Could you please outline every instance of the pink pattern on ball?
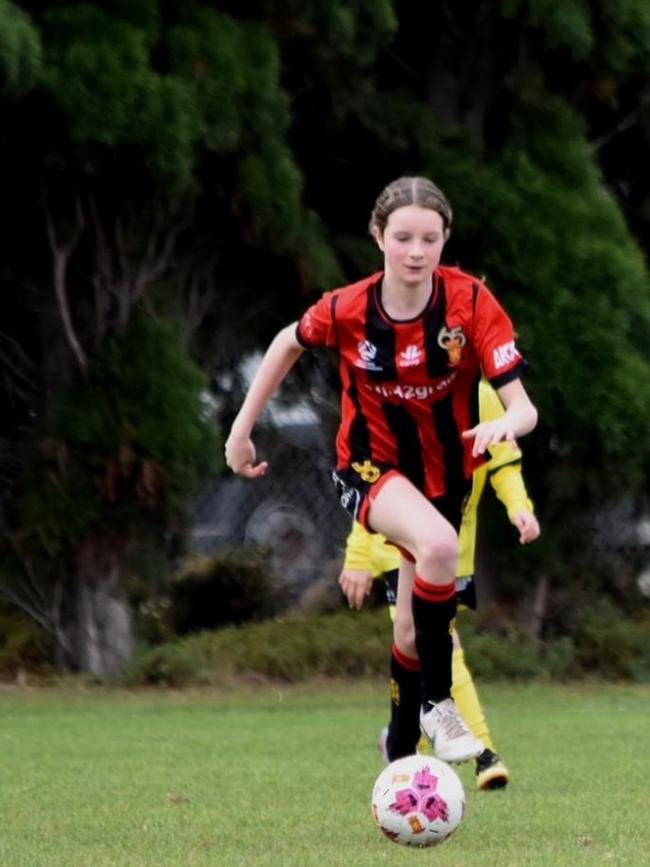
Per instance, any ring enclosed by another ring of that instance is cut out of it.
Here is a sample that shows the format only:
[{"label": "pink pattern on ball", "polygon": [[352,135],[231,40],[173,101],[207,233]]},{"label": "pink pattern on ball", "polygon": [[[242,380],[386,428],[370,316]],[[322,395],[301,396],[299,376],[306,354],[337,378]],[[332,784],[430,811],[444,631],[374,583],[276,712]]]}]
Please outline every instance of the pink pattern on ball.
[{"label": "pink pattern on ball", "polygon": [[395,801],[390,805],[390,809],[403,815],[415,812],[422,813],[431,822],[437,819],[447,821],[448,817],[447,803],[436,791],[439,778],[430,773],[430,767],[426,766],[413,775],[413,788],[399,789],[395,794]]}]

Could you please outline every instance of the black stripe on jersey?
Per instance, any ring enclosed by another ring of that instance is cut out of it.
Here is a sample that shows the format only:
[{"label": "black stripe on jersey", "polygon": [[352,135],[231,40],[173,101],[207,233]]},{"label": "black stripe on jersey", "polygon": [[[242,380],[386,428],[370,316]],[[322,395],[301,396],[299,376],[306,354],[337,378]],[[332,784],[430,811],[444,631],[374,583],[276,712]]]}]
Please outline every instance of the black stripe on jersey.
[{"label": "black stripe on jersey", "polygon": [[400,471],[421,491],[424,487],[424,466],[422,456],[422,449],[415,420],[404,407],[386,402],[383,406],[383,411],[388,425],[395,438],[397,450],[397,461]]},{"label": "black stripe on jersey", "polygon": [[477,282],[472,282],[472,307],[473,315],[475,314],[479,291],[480,287]]},{"label": "black stripe on jersey", "polygon": [[451,393],[444,398],[433,403],[432,410],[434,429],[442,451],[442,459],[445,470],[445,492],[455,491],[465,483],[465,477],[463,465],[464,461],[464,451],[462,442],[453,412],[452,397]]},{"label": "black stripe on jersey", "polygon": [[367,341],[376,348],[376,354],[372,359],[372,365],[378,367],[377,371],[367,367],[367,375],[370,380],[390,381],[397,381],[397,371],[395,357],[396,345],[394,328],[382,317],[378,304],[378,295],[381,290],[380,283],[375,283],[368,287],[365,330],[365,336]]},{"label": "black stripe on jersey", "polygon": [[335,344],[338,348],[339,344],[339,335],[336,317],[336,310],[338,299],[337,295],[333,294],[331,300],[330,307],[330,311],[332,326],[333,331],[335,335]]},{"label": "black stripe on jersey", "polygon": [[371,455],[370,444],[370,437],[368,425],[365,417],[362,412],[358,396],[358,390],[355,382],[352,380],[349,386],[347,392],[355,408],[355,414],[349,428],[349,433],[348,444],[350,452],[350,461],[364,460]]},{"label": "black stripe on jersey", "polygon": [[441,331],[445,327],[446,303],[446,289],[443,279],[437,274],[436,281],[436,296],[433,304],[427,313],[423,324],[427,371],[431,377],[443,376],[450,371],[449,356],[446,350],[438,345],[438,337]]}]

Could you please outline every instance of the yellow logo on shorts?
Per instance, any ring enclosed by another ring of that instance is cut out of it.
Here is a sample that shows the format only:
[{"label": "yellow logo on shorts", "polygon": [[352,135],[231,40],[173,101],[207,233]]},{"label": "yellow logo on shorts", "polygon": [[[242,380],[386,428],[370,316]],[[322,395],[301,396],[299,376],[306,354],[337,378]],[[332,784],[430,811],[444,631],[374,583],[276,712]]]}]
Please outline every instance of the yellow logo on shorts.
[{"label": "yellow logo on shorts", "polygon": [[391,699],[392,703],[396,706],[400,706],[400,693],[399,686],[395,680],[392,677],[390,680],[390,687]]},{"label": "yellow logo on shorts", "polygon": [[358,462],[352,463],[352,467],[360,476],[363,481],[371,484],[376,482],[379,478],[381,474],[379,468],[373,465],[369,460],[365,460],[362,464]]}]

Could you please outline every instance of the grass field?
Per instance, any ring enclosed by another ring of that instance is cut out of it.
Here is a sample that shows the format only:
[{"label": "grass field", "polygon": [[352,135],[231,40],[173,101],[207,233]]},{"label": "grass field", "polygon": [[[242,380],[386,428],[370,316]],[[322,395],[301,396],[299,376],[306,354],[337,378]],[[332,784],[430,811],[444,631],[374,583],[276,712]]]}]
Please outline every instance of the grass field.
[{"label": "grass field", "polygon": [[467,814],[458,832],[443,846],[429,850],[409,850],[383,839],[369,815],[369,795],[380,765],[374,742],[386,708],[385,689],[379,684],[360,683],[278,688],[263,685],[230,692],[133,693],[90,690],[0,690],[0,736],[3,748],[0,769],[0,866],[5,867],[144,867],[234,865],[375,867],[379,865],[509,866],[650,865],[650,737],[650,688],[603,685],[567,687],[532,685],[485,685],[481,691],[498,746],[512,770],[513,782],[505,792],[476,793],[470,765],[460,770],[468,796]]}]

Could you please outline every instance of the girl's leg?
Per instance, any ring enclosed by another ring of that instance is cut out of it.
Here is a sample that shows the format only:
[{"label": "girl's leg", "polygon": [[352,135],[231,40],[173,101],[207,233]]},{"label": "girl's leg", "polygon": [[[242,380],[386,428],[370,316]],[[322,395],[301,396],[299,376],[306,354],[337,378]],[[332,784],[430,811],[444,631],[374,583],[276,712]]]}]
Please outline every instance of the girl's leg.
[{"label": "girl's leg", "polygon": [[415,649],[422,671],[422,707],[420,722],[423,731],[435,745],[436,754],[446,761],[461,761],[482,753],[483,745],[469,731],[458,714],[451,700],[452,648],[451,631],[456,608],[455,576],[457,560],[457,534],[452,526],[410,482],[401,476],[394,476],[381,489],[371,503],[368,516],[371,527],[399,545],[414,561],[414,569],[401,572],[398,588],[394,634],[394,648],[403,658],[412,659]]},{"label": "girl's leg", "polygon": [[452,683],[452,696],[463,718],[473,733],[481,740],[486,748],[476,760],[476,785],[479,790],[487,790],[501,788],[507,785],[510,779],[510,772],[496,752],[487,723],[471,673],[465,662],[463,649],[457,632],[455,629],[453,634]]},{"label": "girl's leg", "polygon": [[[399,575],[397,586],[397,596],[402,595],[406,600],[406,604],[402,604],[399,610],[402,619],[398,622],[398,610],[396,605],[393,619],[394,623],[394,633],[400,635],[399,645],[394,639],[390,663],[390,683],[391,705],[390,721],[386,741],[386,752],[388,759],[392,761],[403,756],[414,754],[420,737],[421,679],[421,668],[414,642],[413,623],[410,608],[410,600],[415,572],[413,563],[402,557],[400,562]],[[403,611],[407,614],[405,622]]]},{"label": "girl's leg", "polygon": [[466,665],[463,651],[457,631],[454,629],[452,637],[453,641],[452,674],[452,696],[464,719],[474,734],[481,739],[486,748],[495,751],[488,726],[471,673]]},{"label": "girl's leg", "polygon": [[398,588],[394,629],[394,641],[398,651],[408,657],[413,657],[415,652],[422,666],[423,698],[435,704],[450,697],[452,648],[450,627],[456,611],[455,592],[455,574],[458,554],[457,535],[453,527],[408,480],[400,476],[394,476],[385,484],[371,503],[368,516],[371,527],[399,545],[414,558],[414,568],[400,574]]}]

